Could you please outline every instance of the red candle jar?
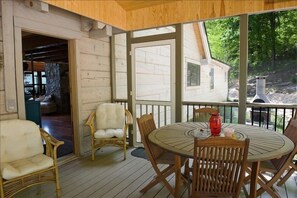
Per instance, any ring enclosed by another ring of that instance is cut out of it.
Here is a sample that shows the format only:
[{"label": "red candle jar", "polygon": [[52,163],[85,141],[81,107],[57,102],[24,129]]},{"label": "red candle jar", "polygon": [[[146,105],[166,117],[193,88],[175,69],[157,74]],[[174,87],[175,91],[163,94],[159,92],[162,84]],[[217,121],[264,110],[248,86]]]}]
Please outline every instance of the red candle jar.
[{"label": "red candle jar", "polygon": [[221,131],[222,120],[219,113],[212,113],[212,114],[209,120],[209,124],[211,133],[213,136],[219,136],[219,135]]}]

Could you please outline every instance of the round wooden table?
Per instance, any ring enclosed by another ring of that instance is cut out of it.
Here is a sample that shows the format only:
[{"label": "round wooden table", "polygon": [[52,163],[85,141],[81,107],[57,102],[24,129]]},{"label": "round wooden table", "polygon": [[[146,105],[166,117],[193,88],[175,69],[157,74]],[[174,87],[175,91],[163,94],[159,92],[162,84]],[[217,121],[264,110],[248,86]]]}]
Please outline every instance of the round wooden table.
[{"label": "round wooden table", "polygon": [[[247,161],[252,162],[251,185],[250,190],[250,197],[256,197],[256,187],[257,177],[259,170],[260,161],[262,161],[280,157],[288,153],[293,150],[294,146],[293,142],[285,136],[265,128],[259,127],[240,124],[223,123],[222,125],[222,129],[227,127],[234,128],[237,139],[250,138],[248,157]],[[187,123],[177,123],[161,127],[153,131],[149,136],[149,140],[153,143],[168,151],[172,152],[176,154],[176,164],[179,166],[176,170],[176,188],[179,188],[180,173],[180,158],[181,156],[193,158],[194,134],[202,129],[205,133],[207,130],[208,123],[198,122],[189,122]],[[179,189],[176,189],[176,197],[179,197]]]}]

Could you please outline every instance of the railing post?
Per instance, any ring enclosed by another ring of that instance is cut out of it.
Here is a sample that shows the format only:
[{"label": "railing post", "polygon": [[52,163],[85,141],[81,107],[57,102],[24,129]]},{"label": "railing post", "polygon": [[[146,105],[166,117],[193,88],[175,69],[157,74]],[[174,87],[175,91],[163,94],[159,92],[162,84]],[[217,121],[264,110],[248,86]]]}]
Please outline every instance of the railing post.
[{"label": "railing post", "polygon": [[[133,99],[131,94],[132,92],[132,66],[131,49],[131,44],[132,32],[127,32],[126,36],[127,56],[127,88],[128,106],[128,110],[133,114],[131,115],[136,116],[134,111],[132,110],[134,109],[132,101]],[[134,124],[129,126],[129,144],[130,146],[133,145],[133,130],[134,132],[133,126],[135,126],[135,118],[134,120]]]},{"label": "railing post", "polygon": [[248,15],[244,14],[246,15],[240,15],[240,57],[239,78],[239,102],[238,119],[238,123],[243,124],[245,124],[246,118],[246,109],[247,89],[247,84],[246,86],[247,80],[247,76],[248,56]]}]

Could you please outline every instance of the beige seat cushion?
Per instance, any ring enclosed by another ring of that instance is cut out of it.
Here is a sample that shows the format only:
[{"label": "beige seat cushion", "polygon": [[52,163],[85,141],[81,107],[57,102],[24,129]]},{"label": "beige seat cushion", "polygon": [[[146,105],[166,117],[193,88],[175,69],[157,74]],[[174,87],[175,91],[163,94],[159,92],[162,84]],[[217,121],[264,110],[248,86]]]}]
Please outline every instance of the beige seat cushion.
[{"label": "beige seat cushion", "polygon": [[123,137],[124,133],[123,129],[109,129],[103,130],[105,129],[99,129],[101,130],[97,130],[94,135],[94,137],[98,139],[101,138],[106,138],[119,137],[117,138]]},{"label": "beige seat cushion", "polygon": [[10,162],[2,163],[1,165],[1,169],[2,177],[7,180],[11,179],[41,170],[49,167],[53,166],[53,159],[43,154],[39,154],[28,158],[18,160]]},{"label": "beige seat cushion", "polygon": [[1,163],[7,162],[11,162],[32,157],[39,154],[43,154],[44,150],[41,137],[40,131],[38,125],[31,121],[25,120],[11,119],[13,120],[4,120],[0,121],[0,155]]},{"label": "beige seat cushion", "polygon": [[96,110],[96,126],[97,130],[102,129],[119,129],[124,127],[125,123],[125,111],[123,106],[119,104],[111,103],[105,103],[98,105],[98,106]]}]

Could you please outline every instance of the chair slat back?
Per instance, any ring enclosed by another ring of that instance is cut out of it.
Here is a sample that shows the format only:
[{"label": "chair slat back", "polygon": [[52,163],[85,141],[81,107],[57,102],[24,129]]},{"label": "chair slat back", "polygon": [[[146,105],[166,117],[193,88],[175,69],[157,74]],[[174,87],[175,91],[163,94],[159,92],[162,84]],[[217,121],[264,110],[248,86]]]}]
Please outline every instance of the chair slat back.
[{"label": "chair slat back", "polygon": [[284,135],[287,137],[294,143],[295,147],[292,152],[286,155],[285,155],[278,159],[275,159],[271,160],[273,164],[276,168],[278,170],[288,161],[294,160],[293,159],[297,151],[297,111],[295,108],[295,114],[290,120],[284,132]]},{"label": "chair slat back", "polygon": [[193,172],[192,197],[202,196],[200,197],[209,196],[230,196],[235,197],[239,196],[240,189],[243,182],[244,174],[246,167],[248,149],[249,143],[249,139],[244,140],[244,141],[221,137],[211,137],[204,140],[199,140],[195,137],[194,144],[194,153]]},{"label": "chair slat back", "polygon": [[203,122],[208,122],[210,117],[212,113],[218,113],[220,112],[216,109],[212,108],[200,108],[198,109],[194,108],[193,111],[193,121],[196,122],[194,121],[198,122],[196,121]]},{"label": "chair slat back", "polygon": [[146,114],[137,119],[137,121],[141,136],[142,141],[144,145],[145,150],[147,154],[151,161],[153,160],[154,162],[163,152],[163,150],[149,142],[148,137],[148,136],[152,131],[156,129],[156,127],[152,114]]}]

